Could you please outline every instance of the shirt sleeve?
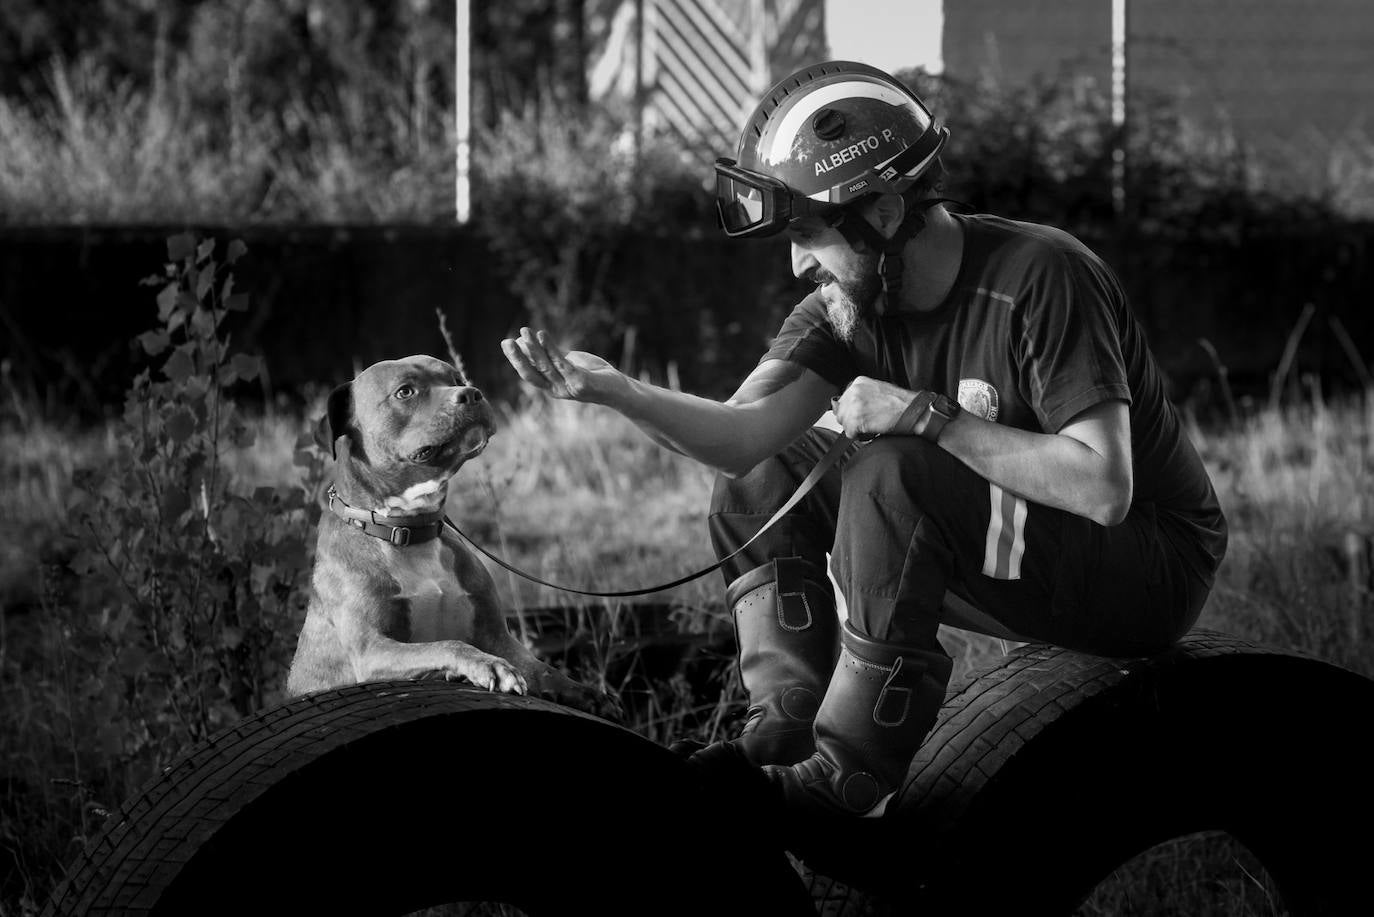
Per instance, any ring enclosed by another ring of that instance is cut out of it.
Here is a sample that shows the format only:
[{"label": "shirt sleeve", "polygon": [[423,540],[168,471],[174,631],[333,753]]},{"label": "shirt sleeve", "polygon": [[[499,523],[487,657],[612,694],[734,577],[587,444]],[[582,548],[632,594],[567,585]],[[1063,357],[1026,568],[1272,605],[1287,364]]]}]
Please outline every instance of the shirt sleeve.
[{"label": "shirt sleeve", "polygon": [[760,362],[776,359],[798,363],[813,371],[842,390],[858,375],[853,356],[849,350],[836,336],[826,314],[824,305],[816,294],[811,294],[801,301],[787,318]]},{"label": "shirt sleeve", "polygon": [[1121,344],[1117,317],[1125,312],[1125,296],[1108,267],[1088,251],[1043,249],[1032,268],[1030,285],[1018,306],[1021,321],[1020,372],[1029,402],[1045,432],[1055,433],[1077,414],[1097,404],[1111,400],[1132,401]]}]

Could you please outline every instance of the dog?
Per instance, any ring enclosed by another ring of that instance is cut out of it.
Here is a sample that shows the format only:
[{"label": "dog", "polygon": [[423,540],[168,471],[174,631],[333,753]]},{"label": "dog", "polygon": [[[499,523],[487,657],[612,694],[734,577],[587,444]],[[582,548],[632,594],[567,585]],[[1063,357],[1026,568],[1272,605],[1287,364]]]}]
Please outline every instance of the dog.
[{"label": "dog", "polygon": [[335,457],[335,476],[321,520],[307,613],[287,679],[287,694],[294,696],[368,681],[444,677],[500,692],[539,695],[595,714],[617,718],[614,700],[572,680],[540,660],[508,631],[489,570],[442,520],[448,484],[461,466],[484,450],[494,430],[493,411],[479,389],[465,383],[450,363],[422,355],[376,363],[331,393],[314,439]]}]

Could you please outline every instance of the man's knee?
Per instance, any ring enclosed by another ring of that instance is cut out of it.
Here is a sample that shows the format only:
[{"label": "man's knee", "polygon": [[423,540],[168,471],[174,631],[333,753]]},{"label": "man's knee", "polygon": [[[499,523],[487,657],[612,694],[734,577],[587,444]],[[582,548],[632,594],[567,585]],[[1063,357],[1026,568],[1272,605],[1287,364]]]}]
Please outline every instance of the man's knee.
[{"label": "man's knee", "polygon": [[754,512],[773,509],[787,501],[800,481],[797,468],[814,466],[815,462],[805,455],[795,442],[779,453],[760,462],[746,474],[734,477],[718,473],[714,483],[710,509],[711,514],[724,513]]},{"label": "man's knee", "polygon": [[844,487],[875,493],[885,493],[897,488],[911,495],[928,483],[939,483],[941,469],[952,461],[958,462],[934,444],[916,436],[884,436],[859,448],[844,469]]},{"label": "man's knee", "polygon": [[710,506],[710,514],[756,511],[772,504],[777,493],[786,491],[785,468],[776,456],[759,463],[746,475],[733,477],[718,473],[715,479]]}]

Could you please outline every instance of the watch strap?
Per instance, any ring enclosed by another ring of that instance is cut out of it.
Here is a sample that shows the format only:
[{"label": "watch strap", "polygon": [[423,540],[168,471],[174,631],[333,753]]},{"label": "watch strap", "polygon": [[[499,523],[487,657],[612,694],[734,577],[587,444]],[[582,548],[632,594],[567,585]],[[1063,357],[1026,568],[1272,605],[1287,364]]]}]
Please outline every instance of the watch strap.
[{"label": "watch strap", "polygon": [[935,395],[931,400],[924,416],[924,422],[919,424],[919,435],[933,443],[937,442],[944,427],[960,413],[961,409],[957,402],[943,395]]},{"label": "watch strap", "polygon": [[893,428],[893,433],[909,435],[916,435],[919,424],[929,408],[935,396],[933,392],[922,390],[917,392],[900,415]]}]

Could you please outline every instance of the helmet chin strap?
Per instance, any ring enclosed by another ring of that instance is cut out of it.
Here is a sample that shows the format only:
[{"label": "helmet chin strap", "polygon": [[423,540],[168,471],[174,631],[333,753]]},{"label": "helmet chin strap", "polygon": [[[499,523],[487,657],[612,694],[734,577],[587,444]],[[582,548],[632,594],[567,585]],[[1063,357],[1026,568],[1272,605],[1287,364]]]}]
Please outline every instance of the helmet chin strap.
[{"label": "helmet chin strap", "polygon": [[958,203],[950,199],[937,197],[908,202],[904,196],[907,212],[905,217],[890,237],[885,237],[865,219],[856,213],[842,220],[836,227],[855,251],[862,251],[865,247],[879,253],[878,270],[882,285],[882,291],[875,301],[875,309],[879,315],[887,314],[889,304],[895,311],[901,291],[904,267],[902,255],[907,243],[925,229],[927,209],[942,203]]}]

